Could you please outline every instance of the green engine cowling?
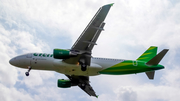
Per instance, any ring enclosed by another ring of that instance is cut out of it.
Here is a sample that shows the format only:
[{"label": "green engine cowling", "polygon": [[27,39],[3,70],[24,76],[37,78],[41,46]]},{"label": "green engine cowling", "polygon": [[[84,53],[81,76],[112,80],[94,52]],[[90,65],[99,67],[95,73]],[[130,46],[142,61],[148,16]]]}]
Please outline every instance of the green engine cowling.
[{"label": "green engine cowling", "polygon": [[74,56],[74,54],[72,54],[69,50],[61,49],[54,49],[53,53],[53,57],[56,59],[66,59],[72,57],[70,56]]},{"label": "green engine cowling", "polygon": [[71,81],[70,80],[58,79],[57,86],[61,88],[70,88],[71,86]]}]

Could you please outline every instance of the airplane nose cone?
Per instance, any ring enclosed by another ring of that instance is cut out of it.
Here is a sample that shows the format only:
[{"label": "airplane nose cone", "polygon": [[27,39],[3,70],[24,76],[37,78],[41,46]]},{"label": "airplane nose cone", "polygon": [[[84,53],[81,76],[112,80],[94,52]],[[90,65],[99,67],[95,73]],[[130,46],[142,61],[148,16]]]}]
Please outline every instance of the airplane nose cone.
[{"label": "airplane nose cone", "polygon": [[10,59],[9,62],[12,66],[14,63],[14,59]]},{"label": "airplane nose cone", "polygon": [[18,62],[16,58],[13,58],[9,60],[9,63],[14,66],[17,66]]}]

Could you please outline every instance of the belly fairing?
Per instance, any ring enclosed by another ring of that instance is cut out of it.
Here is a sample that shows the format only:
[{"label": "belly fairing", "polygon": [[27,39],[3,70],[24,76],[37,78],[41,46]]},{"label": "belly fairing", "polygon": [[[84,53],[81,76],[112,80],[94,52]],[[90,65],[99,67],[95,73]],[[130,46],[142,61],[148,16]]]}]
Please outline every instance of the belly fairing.
[{"label": "belly fairing", "polygon": [[61,61],[57,59],[55,59],[53,63],[55,68],[57,69],[54,71],[61,73],[69,75],[73,75],[86,76],[90,76],[99,75],[98,71],[99,72],[101,69],[102,71],[102,67],[97,64],[91,63],[91,65],[89,66],[87,66],[87,70],[86,71],[82,71],[81,68],[82,67],[78,64],[68,64],[64,62],[61,60]]}]

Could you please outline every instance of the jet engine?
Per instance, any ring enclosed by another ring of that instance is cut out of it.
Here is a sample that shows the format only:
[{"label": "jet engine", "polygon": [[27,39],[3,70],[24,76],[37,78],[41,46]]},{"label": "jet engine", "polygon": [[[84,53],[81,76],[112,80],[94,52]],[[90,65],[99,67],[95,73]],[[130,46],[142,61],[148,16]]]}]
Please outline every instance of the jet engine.
[{"label": "jet engine", "polygon": [[71,81],[70,80],[58,79],[57,86],[61,88],[70,88],[71,86]]},{"label": "jet engine", "polygon": [[76,56],[76,54],[73,54],[70,50],[60,49],[54,49],[53,53],[53,57],[56,59],[65,59],[69,58],[73,56]]}]

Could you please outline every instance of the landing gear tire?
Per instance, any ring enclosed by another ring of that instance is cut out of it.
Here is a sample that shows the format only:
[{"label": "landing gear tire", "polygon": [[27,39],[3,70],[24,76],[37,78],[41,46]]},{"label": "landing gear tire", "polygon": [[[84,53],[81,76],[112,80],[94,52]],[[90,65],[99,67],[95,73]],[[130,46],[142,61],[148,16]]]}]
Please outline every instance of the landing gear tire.
[{"label": "landing gear tire", "polygon": [[87,69],[87,65],[82,64],[81,66],[81,70],[84,71],[88,70]]},{"label": "landing gear tire", "polygon": [[26,72],[25,73],[26,76],[29,76],[29,73],[31,69],[31,66],[28,66],[28,71]]},{"label": "landing gear tire", "polygon": [[25,75],[28,76],[29,76],[29,72],[25,72]]}]

